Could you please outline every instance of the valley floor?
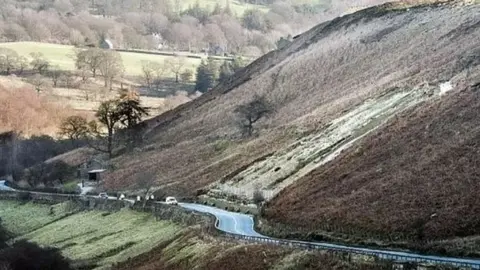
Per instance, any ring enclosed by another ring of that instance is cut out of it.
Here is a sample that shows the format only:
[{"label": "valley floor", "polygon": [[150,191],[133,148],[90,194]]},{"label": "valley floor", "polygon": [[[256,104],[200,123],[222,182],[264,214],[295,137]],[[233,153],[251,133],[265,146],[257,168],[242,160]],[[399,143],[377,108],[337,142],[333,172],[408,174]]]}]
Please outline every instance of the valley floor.
[{"label": "valley floor", "polygon": [[0,200],[0,216],[5,227],[19,239],[26,239],[40,244],[59,248],[64,255],[70,259],[75,267],[83,269],[212,269],[352,269],[392,269],[390,264],[379,262],[372,263],[371,258],[362,257],[354,258],[341,254],[328,253],[317,251],[303,251],[274,246],[227,241],[222,238],[206,232],[207,228],[197,225],[189,226],[163,220],[159,221],[149,214],[125,209],[113,212],[96,210],[81,211],[71,202],[54,205],[28,203]]}]

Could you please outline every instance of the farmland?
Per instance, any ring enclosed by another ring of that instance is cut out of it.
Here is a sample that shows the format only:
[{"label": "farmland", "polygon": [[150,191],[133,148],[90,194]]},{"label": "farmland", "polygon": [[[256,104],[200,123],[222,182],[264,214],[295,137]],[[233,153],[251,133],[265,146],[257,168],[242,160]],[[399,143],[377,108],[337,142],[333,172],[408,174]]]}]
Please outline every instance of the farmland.
[{"label": "farmland", "polygon": [[[49,62],[53,65],[57,65],[64,70],[75,70],[74,50],[74,46],[36,42],[12,42],[10,43],[0,43],[0,47],[9,48],[15,50],[20,55],[25,56],[29,56],[30,53],[38,52],[42,53]],[[126,75],[133,76],[138,76],[142,74],[142,61],[153,61],[161,63],[167,59],[171,58],[170,56],[147,54],[128,52],[120,52],[126,72]],[[190,69],[194,71],[196,67],[200,62],[200,59],[186,58],[187,63],[183,69]],[[167,76],[173,78],[173,74],[167,74]]]},{"label": "farmland", "polygon": [[248,269],[348,269],[389,269],[381,263],[373,264],[366,262],[345,262],[332,254],[326,254],[315,251],[305,251],[289,249],[275,246],[243,243],[216,238],[207,232],[205,227],[199,224],[189,226],[164,220],[157,221],[150,214],[124,209],[112,212],[96,210],[86,211],[71,210],[68,202],[51,206],[29,203],[0,200],[0,213],[3,225],[19,239],[25,239],[45,246],[58,247],[62,254],[71,260],[75,267],[85,269],[188,269],[229,269],[233,270]]}]

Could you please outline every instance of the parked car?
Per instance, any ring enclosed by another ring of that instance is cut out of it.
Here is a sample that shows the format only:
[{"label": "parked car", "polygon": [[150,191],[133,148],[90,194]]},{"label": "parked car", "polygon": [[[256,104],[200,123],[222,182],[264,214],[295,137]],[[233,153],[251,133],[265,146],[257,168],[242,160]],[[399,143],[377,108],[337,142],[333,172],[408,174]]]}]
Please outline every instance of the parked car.
[{"label": "parked car", "polygon": [[178,203],[175,197],[167,197],[165,201],[167,203],[165,204],[174,205],[178,205]]},{"label": "parked car", "polygon": [[99,193],[98,197],[99,195],[99,197],[104,199],[108,199],[108,197],[107,193],[103,192],[101,193]]}]

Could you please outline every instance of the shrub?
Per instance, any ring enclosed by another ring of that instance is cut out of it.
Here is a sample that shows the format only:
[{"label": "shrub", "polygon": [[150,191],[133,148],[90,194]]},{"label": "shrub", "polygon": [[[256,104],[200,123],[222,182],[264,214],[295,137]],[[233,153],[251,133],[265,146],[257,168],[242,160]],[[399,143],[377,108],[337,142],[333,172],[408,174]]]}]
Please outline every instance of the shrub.
[{"label": "shrub", "polygon": [[32,199],[31,194],[30,192],[20,192],[18,195],[18,199],[22,201],[30,201]]},{"label": "shrub", "polygon": [[27,172],[25,177],[28,182],[32,186],[37,186],[38,184],[53,185],[53,181],[59,181],[62,183],[72,178],[76,172],[76,168],[62,161],[58,160],[50,163],[41,163],[30,168]]},{"label": "shrub", "polygon": [[262,191],[258,189],[256,189],[253,194],[253,202],[258,205],[259,204],[265,201],[265,199]]}]

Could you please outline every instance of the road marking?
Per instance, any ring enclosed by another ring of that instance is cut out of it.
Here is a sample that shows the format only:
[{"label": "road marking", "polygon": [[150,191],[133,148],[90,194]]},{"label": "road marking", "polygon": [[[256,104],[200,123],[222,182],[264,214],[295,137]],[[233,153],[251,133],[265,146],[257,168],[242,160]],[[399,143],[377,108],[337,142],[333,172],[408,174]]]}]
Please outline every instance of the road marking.
[{"label": "road marking", "polygon": [[238,224],[235,217],[232,215],[230,216],[233,218],[234,222],[234,231],[240,234],[242,234],[242,233],[238,231],[237,226]]}]

